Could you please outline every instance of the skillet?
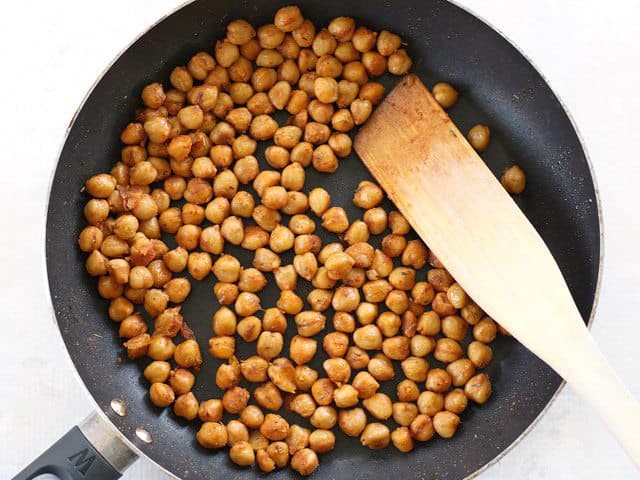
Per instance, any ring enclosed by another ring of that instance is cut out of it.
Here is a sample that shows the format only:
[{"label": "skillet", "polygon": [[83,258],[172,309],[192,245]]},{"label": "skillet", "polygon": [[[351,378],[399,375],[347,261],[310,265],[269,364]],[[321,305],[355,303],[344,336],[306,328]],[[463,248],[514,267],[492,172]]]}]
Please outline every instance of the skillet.
[{"label": "skillet", "polygon": [[[114,325],[106,316],[107,302],[97,295],[95,280],[84,271],[84,258],[75,241],[84,224],[82,209],[88,197],[80,191],[87,177],[109,170],[120,154],[119,134],[139,106],[139,95],[144,84],[167,78],[173,66],[185,64],[197,50],[212,51],[215,39],[223,37],[226,22],[243,17],[255,25],[270,23],[277,8],[290,2],[262,0],[195,0],[161,20],[118,57],[88,95],[69,128],[52,183],[46,224],[46,260],[51,299],[61,335],[82,382],[93,398],[100,415],[75,428],[15,478],[28,479],[49,471],[63,478],[113,479],[134,459],[129,447],[178,478],[249,478],[260,473],[235,467],[224,450],[211,452],[200,448],[195,440],[195,424],[184,422],[167,409],[157,409],[150,403],[142,370],[145,363],[127,361]],[[460,102],[448,112],[463,132],[479,122],[492,127],[492,145],[482,156],[496,175],[515,162],[527,172],[528,189],[515,200],[545,240],[562,271],[586,323],[592,314],[599,280],[601,235],[597,195],[587,157],[575,128],[553,91],[526,58],[494,29],[457,5],[441,0],[354,0],[299,0],[304,15],[319,26],[340,15],[354,16],[357,22],[377,30],[385,28],[401,34],[414,61],[413,71],[428,85],[447,80],[462,93]],[[487,369],[495,390],[488,403],[466,410],[462,426],[454,439],[431,441],[404,455],[391,448],[373,452],[337,431],[336,450],[322,455],[314,477],[337,479],[373,479],[394,477],[457,480],[471,477],[502,454],[529,429],[563,384],[560,377],[513,339],[502,337],[493,344],[494,360]],[[359,181],[371,178],[354,153],[330,176],[308,172],[307,189],[320,185],[330,191],[336,205],[344,206],[351,219],[357,216],[350,199]],[[216,307],[209,282],[192,282],[193,290],[182,310],[205,352],[211,332],[210,319]],[[219,395],[212,378],[218,364],[205,353],[205,363],[194,390],[199,400]],[[298,477],[288,468],[269,474],[275,480]],[[274,304],[276,290],[269,287],[262,297],[264,306]],[[245,263],[250,259],[246,252],[230,251]],[[545,299],[532,299],[529,309]]]}]

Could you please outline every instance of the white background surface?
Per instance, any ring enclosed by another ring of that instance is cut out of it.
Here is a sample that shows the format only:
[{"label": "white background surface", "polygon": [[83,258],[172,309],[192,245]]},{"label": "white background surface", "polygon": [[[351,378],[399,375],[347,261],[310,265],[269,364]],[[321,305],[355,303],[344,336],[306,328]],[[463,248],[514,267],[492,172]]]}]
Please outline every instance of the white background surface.
[{"label": "white background surface", "polygon": [[[0,20],[0,203],[0,303],[1,307],[0,365],[0,479],[8,478],[90,411],[90,403],[74,377],[51,316],[42,268],[45,208],[49,179],[63,135],[76,107],[100,72],[123,47],[158,17],[181,3],[175,0],[112,0],[108,2],[24,0],[4,3]],[[464,4],[499,28],[533,59],[572,112],[592,159],[601,194],[605,225],[605,264],[601,298],[593,333],[603,350],[636,396],[640,397],[640,378],[638,374],[640,330],[640,222],[637,215],[640,162],[637,156],[640,134],[637,122],[640,109],[640,3],[636,0],[605,2],[598,0],[541,0],[526,2],[507,0],[463,0]],[[630,479],[639,476],[595,415],[577,398],[571,388],[566,388],[534,430],[496,465],[481,475],[480,479]],[[129,479],[157,479],[166,478],[153,466],[141,460],[124,475]]]}]

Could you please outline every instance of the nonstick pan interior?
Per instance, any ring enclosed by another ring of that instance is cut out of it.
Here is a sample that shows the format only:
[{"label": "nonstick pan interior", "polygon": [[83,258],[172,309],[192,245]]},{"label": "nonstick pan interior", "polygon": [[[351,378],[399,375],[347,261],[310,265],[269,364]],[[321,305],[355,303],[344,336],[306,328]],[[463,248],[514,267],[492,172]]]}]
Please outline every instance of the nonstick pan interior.
[{"label": "nonstick pan interior", "polygon": [[[224,37],[224,24],[233,18],[245,18],[255,25],[271,22],[274,13],[282,2],[201,0],[191,3],[159,23],[131,46],[110,68],[87,99],[71,127],[53,180],[47,222],[47,262],[49,283],[57,320],[67,347],[80,376],[98,404],[127,438],[163,468],[181,478],[248,477],[255,473],[234,467],[225,451],[206,451],[195,443],[196,426],[176,418],[170,410],[153,408],[147,397],[148,386],[141,373],[145,362],[129,362],[107,313],[107,302],[97,296],[95,281],[84,272],[84,256],[76,247],[77,236],[83,227],[82,209],[88,198],[80,191],[87,177],[110,169],[120,156],[119,132],[134,114],[142,87],[153,80],[167,80],[172,67],[186,63],[197,50],[212,51],[215,39]],[[593,305],[599,272],[600,234],[597,200],[587,160],[574,128],[552,91],[526,59],[495,31],[459,7],[441,0],[363,1],[299,1],[305,15],[319,27],[338,15],[347,15],[372,28],[396,31],[408,44],[408,50],[415,62],[414,70],[428,86],[442,80],[453,84],[463,93],[460,102],[449,112],[463,133],[478,122],[492,127],[492,146],[482,156],[497,176],[507,166],[517,163],[527,172],[528,188],[516,200],[543,237],[559,263],[584,319],[588,319]],[[494,459],[518,438],[542,411],[561,384],[560,378],[513,339],[501,338],[494,343],[494,360],[487,369],[495,390],[488,404],[467,408],[458,433],[452,440],[435,439],[404,455],[391,448],[373,452],[337,430],[336,450],[323,455],[315,477],[338,479],[370,479],[395,477],[463,479]],[[196,396],[201,400],[221,395],[214,383],[214,372],[219,362],[207,354],[207,339],[212,336],[211,317],[218,305],[212,292],[213,278],[192,283],[193,290],[182,311],[200,342],[206,360],[195,387]],[[306,192],[319,184],[331,192],[334,204],[345,207],[351,220],[362,215],[350,202],[358,182],[371,177],[355,155],[343,161],[337,173],[325,176],[307,168]],[[126,417],[116,416],[108,407],[112,398],[124,399],[129,408]],[[273,306],[277,289],[271,284],[261,296],[263,307]],[[133,431],[141,425],[154,436],[151,444],[140,442]],[[270,474],[274,480],[296,476],[289,468]],[[252,257],[240,249],[228,249],[247,265]],[[255,345],[243,345],[238,352],[240,359],[254,353]],[[319,370],[325,355],[320,350],[313,366]],[[534,298],[522,308],[533,308],[545,299]],[[393,394],[395,381],[382,390]],[[325,243],[336,238],[321,233]],[[291,254],[283,256],[283,264],[290,263]],[[298,416],[295,421],[307,427],[307,423]],[[292,318],[287,338],[293,335]]]}]

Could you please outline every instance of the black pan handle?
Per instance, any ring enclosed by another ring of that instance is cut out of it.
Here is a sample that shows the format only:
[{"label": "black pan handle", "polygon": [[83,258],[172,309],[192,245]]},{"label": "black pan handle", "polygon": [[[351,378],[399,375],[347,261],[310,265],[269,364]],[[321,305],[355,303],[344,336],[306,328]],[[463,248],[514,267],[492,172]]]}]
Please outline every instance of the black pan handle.
[{"label": "black pan handle", "polygon": [[123,443],[107,425],[107,422],[94,413],[78,426],[74,427],[70,430],[30,464],[15,476],[12,480],[31,480],[43,474],[52,474],[63,480],[115,480],[121,477],[121,472],[136,460],[136,455]]}]

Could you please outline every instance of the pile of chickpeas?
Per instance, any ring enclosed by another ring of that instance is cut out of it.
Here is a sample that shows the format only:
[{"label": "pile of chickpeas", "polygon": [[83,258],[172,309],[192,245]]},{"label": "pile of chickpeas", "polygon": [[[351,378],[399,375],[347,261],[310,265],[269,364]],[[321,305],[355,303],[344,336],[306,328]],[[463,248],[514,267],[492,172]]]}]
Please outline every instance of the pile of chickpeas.
[{"label": "pile of chickpeas", "polygon": [[[334,426],[373,450],[393,445],[402,452],[412,451],[415,443],[454,436],[469,400],[482,405],[493,390],[484,369],[492,359],[491,343],[502,329],[473,302],[421,240],[408,238],[413,230],[401,213],[383,209],[384,191],[372,181],[362,181],[352,197],[363,218],[351,219],[323,187],[305,191],[305,169],[334,173],[353,147],[349,132],[366,121],[386,89],[373,79],[387,72],[398,76],[408,72],[412,64],[398,35],[357,26],[352,18],[338,17],[320,31],[293,5],[278,10],[272,23],[256,29],[243,19],[228,23],[226,39],[217,42],[213,54],[200,52],[170,73],[170,90],[157,82],[142,89],[144,107],[123,130],[121,159],[109,173],[94,175],[85,184],[90,197],[83,211],[89,225],[80,233],[79,246],[87,254],[86,270],[97,278],[99,295],[110,301],[109,316],[116,323],[129,359],[150,358],[143,374],[150,384],[149,397],[156,407],[172,407],[176,416],[202,422],[195,438],[204,449],[228,447],[231,460],[242,467],[256,464],[265,473],[288,465],[307,476],[319,466],[318,456],[335,448]],[[208,342],[208,355],[220,361],[214,381],[224,393],[220,398],[198,399],[191,390],[204,359],[200,346],[179,307],[190,295],[191,279],[211,281],[218,308],[212,319],[213,335]],[[446,109],[455,104],[459,93],[445,82],[433,87],[434,98]],[[489,145],[489,127],[478,125],[469,132],[469,142],[480,152]],[[281,293],[274,305],[263,306],[258,293],[274,281]],[[254,252],[252,265],[244,265],[224,249],[230,244]],[[522,170],[506,174],[503,182],[511,192],[525,187]],[[255,356],[236,358],[236,341],[255,344]],[[270,141],[263,155],[269,169],[262,169],[256,156],[258,141]],[[321,347],[328,356],[319,372],[309,365]],[[278,413],[284,407],[311,428],[290,423]],[[296,331],[284,357],[284,334],[293,319]],[[325,243],[314,233],[319,226],[335,235],[335,242]],[[396,381],[396,399],[379,391],[382,383]],[[304,299],[296,293],[300,282],[309,282],[313,288]],[[282,265],[282,253],[294,251],[292,264]],[[281,126],[272,116],[286,111],[289,119]],[[174,234],[177,247],[170,249],[162,239]],[[461,344],[469,329],[474,337],[465,349]],[[404,379],[396,378],[393,362],[399,362]],[[369,242],[376,235],[383,235],[379,249]],[[224,412],[237,418],[221,424]],[[392,431],[385,422],[391,418],[397,426]],[[257,384],[252,394],[245,386]]]}]

